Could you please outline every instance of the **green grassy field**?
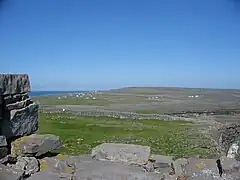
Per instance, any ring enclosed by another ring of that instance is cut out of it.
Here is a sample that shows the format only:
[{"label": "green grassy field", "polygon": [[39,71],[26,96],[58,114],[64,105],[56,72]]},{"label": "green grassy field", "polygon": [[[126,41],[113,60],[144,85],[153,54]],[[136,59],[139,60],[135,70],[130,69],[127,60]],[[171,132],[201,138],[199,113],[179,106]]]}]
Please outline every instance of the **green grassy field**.
[{"label": "green grassy field", "polygon": [[145,145],[149,145],[152,149],[153,154],[172,155],[176,157],[182,157],[192,155],[199,155],[202,157],[208,157],[214,155],[213,149],[205,147],[210,147],[210,142],[190,133],[193,127],[191,123],[184,121],[172,121],[150,120],[142,120],[122,119],[106,117],[86,117],[78,116],[66,113],[53,113],[39,112],[39,133],[49,133],[58,135],[62,139],[64,144],[60,151],[63,154],[84,154],[89,152],[95,146],[104,142],[127,143]]}]

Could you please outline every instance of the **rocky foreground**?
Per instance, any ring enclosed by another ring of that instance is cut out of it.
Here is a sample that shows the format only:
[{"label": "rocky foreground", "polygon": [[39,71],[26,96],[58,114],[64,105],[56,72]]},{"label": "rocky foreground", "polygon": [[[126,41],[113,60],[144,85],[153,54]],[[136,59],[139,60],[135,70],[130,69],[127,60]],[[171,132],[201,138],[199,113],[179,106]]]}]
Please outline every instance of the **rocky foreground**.
[{"label": "rocky foreground", "polygon": [[2,74],[0,77],[0,180],[21,180],[25,179],[34,180],[46,179],[53,180],[63,179],[70,180],[98,180],[102,179],[109,180],[134,180],[132,179],[147,180],[208,180],[222,179],[229,180],[240,180],[240,135],[240,125],[236,125],[232,124],[227,126],[221,127],[218,131],[219,136],[218,141],[218,145],[221,152],[218,159],[201,159],[197,157],[188,157],[175,160],[169,156],[155,155],[151,153],[151,147],[129,144],[103,143],[92,149],[91,153],[86,155],[79,155],[71,156],[52,153],[57,149],[61,147],[62,143],[59,137],[52,134],[36,134],[38,127],[38,106],[26,95],[30,90],[30,83],[27,75],[16,75]]}]

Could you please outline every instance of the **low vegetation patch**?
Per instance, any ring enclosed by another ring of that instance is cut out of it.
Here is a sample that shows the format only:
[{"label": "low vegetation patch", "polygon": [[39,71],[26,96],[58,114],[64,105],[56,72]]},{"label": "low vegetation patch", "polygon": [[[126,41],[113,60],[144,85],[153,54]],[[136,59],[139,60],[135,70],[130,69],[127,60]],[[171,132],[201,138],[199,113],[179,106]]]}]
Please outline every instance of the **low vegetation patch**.
[{"label": "low vegetation patch", "polygon": [[108,117],[88,117],[78,116],[67,113],[59,113],[39,112],[39,133],[50,133],[58,135],[62,139],[64,144],[60,151],[63,154],[86,154],[95,146],[105,142],[126,143],[145,145],[150,146],[153,154],[171,155],[177,157],[181,157],[194,155],[198,155],[201,157],[208,157],[214,155],[214,150],[211,148],[210,143],[207,139],[202,138],[200,134],[192,134],[197,131],[192,131],[194,126],[191,122],[181,121],[148,120],[142,120],[124,119]]}]

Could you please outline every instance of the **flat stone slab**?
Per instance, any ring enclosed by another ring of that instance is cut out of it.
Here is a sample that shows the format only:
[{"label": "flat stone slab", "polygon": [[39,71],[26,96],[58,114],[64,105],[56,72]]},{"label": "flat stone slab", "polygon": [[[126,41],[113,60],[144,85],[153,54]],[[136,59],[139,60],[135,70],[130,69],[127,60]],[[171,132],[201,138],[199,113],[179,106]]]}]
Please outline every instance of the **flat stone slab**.
[{"label": "flat stone slab", "polygon": [[4,112],[4,118],[2,124],[2,125],[0,128],[1,133],[9,139],[9,138],[14,137],[23,136],[31,134],[37,131],[38,127],[38,105],[34,103],[28,106],[21,109],[13,110]]},{"label": "flat stone slab", "polygon": [[37,157],[42,155],[46,153],[56,149],[59,148],[62,144],[58,136],[57,136],[50,134],[46,134],[42,135],[38,134],[33,134],[29,136],[25,136],[18,139],[11,143],[11,155],[14,157],[21,155],[24,156],[33,156]]},{"label": "flat stone slab", "polygon": [[107,180],[136,180],[134,179],[141,180],[157,180],[161,179],[161,175],[151,172],[143,172],[142,168],[125,164],[121,163],[105,161],[95,161],[91,160],[93,161],[82,161],[78,163],[76,163],[76,170],[73,176],[75,180],[80,180],[85,179],[85,180],[89,179],[94,180],[98,180],[102,179]]},{"label": "flat stone slab", "polygon": [[67,180],[71,179],[76,180],[98,180],[102,179],[107,180],[131,180],[135,179],[142,180],[157,180],[161,179],[159,175],[155,173],[145,172],[144,173],[143,169],[137,166],[133,166],[122,163],[113,162],[107,161],[102,161],[92,160],[91,157],[85,155],[81,156],[70,156],[58,155],[57,157],[51,158],[45,158],[40,161],[41,171],[31,176],[28,180],[41,180],[43,179],[56,180],[60,179]]},{"label": "flat stone slab", "polygon": [[0,74],[0,95],[17,94],[28,92],[31,90],[30,85],[29,76],[26,74]]},{"label": "flat stone slab", "polygon": [[131,144],[111,143],[104,143],[100,145],[99,145],[92,149],[92,157],[98,160],[106,160],[118,162],[125,162],[131,164],[143,164],[147,163],[150,156],[150,153],[151,151],[149,146],[144,146]]}]

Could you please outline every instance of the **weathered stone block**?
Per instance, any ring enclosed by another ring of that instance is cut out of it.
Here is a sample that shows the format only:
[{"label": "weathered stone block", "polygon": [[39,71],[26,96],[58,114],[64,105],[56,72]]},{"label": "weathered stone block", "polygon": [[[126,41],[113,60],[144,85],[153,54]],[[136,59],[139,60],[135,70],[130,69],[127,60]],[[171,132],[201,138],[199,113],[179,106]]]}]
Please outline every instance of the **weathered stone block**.
[{"label": "weathered stone block", "polygon": [[92,149],[92,157],[98,160],[107,160],[119,162],[126,162],[130,164],[143,164],[147,163],[150,156],[150,151],[151,151],[149,146],[144,146],[131,144],[111,143],[104,143],[100,145],[99,145]]},{"label": "weathered stone block", "polygon": [[29,98],[22,101],[20,101],[10,104],[6,104],[5,106],[5,110],[13,110],[16,109],[14,110],[24,108],[28,106],[30,106],[28,105],[35,103],[30,99],[32,98]]},{"label": "weathered stone block", "polygon": [[16,164],[10,166],[18,170],[24,171],[24,175],[29,176],[39,171],[40,167],[39,169],[39,161],[34,157],[23,157],[19,156],[18,158],[17,156],[17,160]]},{"label": "weathered stone block", "polygon": [[20,138],[11,143],[11,155],[15,157],[16,156],[22,155],[25,156],[40,156],[46,153],[56,149],[60,147],[62,144],[58,136],[57,136],[50,134],[41,135],[39,134],[31,134],[33,135],[22,137]]},{"label": "weathered stone block", "polygon": [[22,136],[29,135],[35,132],[38,128],[38,105],[37,105],[34,103],[24,108],[15,110],[7,111],[4,112],[4,118],[3,118],[1,127],[0,132],[5,136],[8,138],[19,136]]},{"label": "weathered stone block", "polygon": [[3,96],[3,100],[5,105],[7,105],[22,101],[23,101],[29,98],[30,97],[26,94],[28,93],[24,93],[22,94],[15,94],[7,95]]},{"label": "weathered stone block", "polygon": [[0,74],[0,95],[17,94],[28,92],[30,91],[30,83],[29,78],[27,74]]}]

